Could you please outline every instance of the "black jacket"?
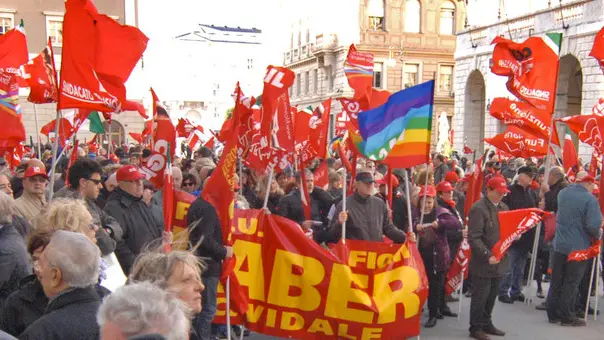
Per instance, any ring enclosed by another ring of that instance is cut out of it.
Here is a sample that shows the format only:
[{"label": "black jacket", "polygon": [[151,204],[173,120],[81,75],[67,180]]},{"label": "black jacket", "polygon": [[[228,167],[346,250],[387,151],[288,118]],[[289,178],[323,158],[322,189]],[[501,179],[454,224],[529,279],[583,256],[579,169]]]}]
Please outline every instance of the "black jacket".
[{"label": "black jacket", "polygon": [[[123,233],[122,228],[116,220],[101,209],[94,200],[87,198],[83,200],[86,204],[87,208],[93,219],[93,223],[99,227],[96,236],[97,244],[103,256],[108,255],[114,252],[116,248],[116,240],[121,240]],[[56,192],[55,197],[78,199],[82,199],[78,191],[69,187],[65,187]]]},{"label": "black jacket", "polygon": [[118,188],[112,192],[104,209],[105,212],[116,220],[121,227],[123,232],[122,239],[117,242],[115,253],[125,274],[128,275],[136,257],[144,248],[150,244],[159,246],[164,228],[163,219],[159,218],[159,214],[152,212],[153,206],[148,206],[141,198],[137,198]]},{"label": "black jacket", "polygon": [[[502,200],[510,210],[515,210],[529,208],[534,208],[538,207],[538,200],[537,195],[534,190],[529,187],[525,188],[516,183],[508,187],[510,193]],[[512,243],[512,247],[522,252],[528,252],[532,250],[536,229],[532,228],[521,236],[521,239]]]},{"label": "black jacket", "polygon": [[19,339],[28,340],[63,340],[61,339],[95,340],[99,339],[100,334],[99,327],[96,321],[96,315],[101,303],[101,299],[93,286],[85,288],[79,288],[63,293],[49,303],[43,315],[26,329],[19,337]]},{"label": "black jacket", "polygon": [[558,208],[558,202],[557,198],[560,191],[568,186],[569,184],[567,180],[563,178],[558,181],[549,188],[549,191],[544,194],[545,202],[545,210],[552,212],[557,212]]},{"label": "black jacket", "polygon": [[196,245],[203,236],[203,240],[196,250],[196,255],[207,258],[206,261],[207,268],[203,275],[207,277],[212,276],[219,277],[221,273],[221,265],[222,261],[226,256],[226,249],[223,245],[222,240],[222,228],[216,210],[210,203],[199,197],[191,205],[188,210],[187,217],[187,224],[189,227],[189,241],[192,246]]},{"label": "black jacket", "polygon": [[[461,225],[461,229],[449,230],[446,231],[447,240],[451,244],[458,244],[463,239],[462,230],[465,224],[462,219],[460,214],[458,210],[458,205],[456,201],[455,209],[446,203],[439,197],[437,200],[437,204],[451,213],[455,218],[459,219]],[[452,250],[456,251],[457,249]]]},{"label": "black jacket", "polygon": [[[328,217],[330,209],[334,202],[333,197],[326,191],[317,187],[316,186],[310,195],[311,216],[311,220],[323,222],[320,226],[313,226],[314,238],[319,243],[326,241],[326,233],[328,229],[329,221]],[[281,199],[277,208],[276,214],[287,218],[301,225],[306,220],[301,198],[301,193],[299,189],[294,189],[287,195],[286,195]]]},{"label": "black jacket", "polygon": [[29,257],[23,237],[16,231],[12,225],[8,224],[0,224],[0,308],[1,310],[7,297],[17,289],[21,280],[32,273],[32,269],[29,261]]},{"label": "black jacket", "polygon": [[[48,299],[45,295],[41,284],[35,275],[31,275],[21,280],[19,289],[9,296],[6,301],[4,308],[0,309],[0,329],[14,336],[18,336],[43,315],[48,303]],[[95,287],[96,293],[102,298],[111,292],[98,284]]]},{"label": "black jacket", "polygon": [[407,233],[409,229],[409,214],[407,204],[407,200],[405,196],[398,193],[399,188],[394,188],[392,206],[392,221],[395,226],[399,229]]}]

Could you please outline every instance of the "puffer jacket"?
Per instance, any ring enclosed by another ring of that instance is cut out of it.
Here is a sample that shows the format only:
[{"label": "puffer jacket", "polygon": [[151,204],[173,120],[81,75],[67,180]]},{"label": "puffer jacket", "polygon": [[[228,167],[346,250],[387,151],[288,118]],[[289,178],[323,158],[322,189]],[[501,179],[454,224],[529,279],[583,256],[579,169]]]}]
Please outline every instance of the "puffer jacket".
[{"label": "puffer jacket", "polygon": [[[447,238],[447,233],[459,230],[461,226],[460,220],[446,209],[437,205],[430,213],[424,215],[423,224],[431,223],[438,220],[438,228],[434,229],[436,238],[432,245],[427,246],[423,246],[421,238],[422,233],[419,233],[419,250],[425,265],[425,271],[444,272],[448,270],[450,262],[450,250]],[[412,207],[413,222],[414,232],[417,233],[416,226],[420,223],[421,215],[420,208]]]}]

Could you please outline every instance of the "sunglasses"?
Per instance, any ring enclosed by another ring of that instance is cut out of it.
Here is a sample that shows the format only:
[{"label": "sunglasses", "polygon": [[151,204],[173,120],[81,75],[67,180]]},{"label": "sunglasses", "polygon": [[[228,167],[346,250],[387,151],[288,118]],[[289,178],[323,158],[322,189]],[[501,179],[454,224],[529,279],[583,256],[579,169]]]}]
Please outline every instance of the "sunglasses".
[{"label": "sunglasses", "polygon": [[96,185],[98,185],[102,183],[102,180],[98,179],[94,179],[88,178],[90,179],[86,179],[92,182]]},{"label": "sunglasses", "polygon": [[181,185],[184,186],[193,186],[196,184],[192,182],[185,182]]}]

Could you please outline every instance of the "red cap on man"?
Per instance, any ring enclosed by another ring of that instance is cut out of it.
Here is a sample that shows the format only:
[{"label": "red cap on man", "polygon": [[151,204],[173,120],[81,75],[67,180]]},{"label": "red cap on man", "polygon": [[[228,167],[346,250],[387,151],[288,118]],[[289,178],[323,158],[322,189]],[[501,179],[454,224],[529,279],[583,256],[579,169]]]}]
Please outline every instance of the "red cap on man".
[{"label": "red cap on man", "polygon": [[143,173],[139,171],[138,167],[137,167],[133,165],[127,165],[122,167],[118,170],[116,174],[116,178],[118,182],[125,181],[133,181],[143,179],[146,177]]},{"label": "red cap on man", "polygon": [[447,193],[453,191],[454,189],[451,183],[447,181],[442,181],[437,185],[436,190],[438,192],[443,192]]},{"label": "red cap on man", "polygon": [[595,178],[593,176],[589,175],[585,176],[581,178],[577,178],[576,180],[576,183],[595,183]]},{"label": "red cap on man", "polygon": [[29,165],[31,166],[28,166],[24,174],[23,178],[29,178],[37,176],[41,176],[45,178],[46,180],[50,179],[46,173],[45,168],[34,165]]},{"label": "red cap on man", "polygon": [[455,183],[459,181],[459,178],[456,172],[455,171],[451,171],[447,173],[446,173],[445,177],[445,181],[446,181],[450,182]]},{"label": "red cap on man", "polygon": [[500,193],[506,193],[504,194],[510,193],[510,192],[507,187],[507,183],[504,177],[498,176],[494,176],[488,181],[487,186],[489,188],[497,191]]}]

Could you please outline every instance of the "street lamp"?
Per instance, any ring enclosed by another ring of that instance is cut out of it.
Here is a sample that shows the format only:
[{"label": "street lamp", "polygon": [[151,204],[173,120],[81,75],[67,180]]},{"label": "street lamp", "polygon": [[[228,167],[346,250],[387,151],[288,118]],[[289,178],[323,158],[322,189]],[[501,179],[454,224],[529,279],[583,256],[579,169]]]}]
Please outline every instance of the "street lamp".
[{"label": "street lamp", "polygon": [[395,56],[397,57],[401,57],[403,53],[403,44],[401,41],[400,47],[397,48],[399,49],[395,51],[396,47],[398,46],[392,45],[389,46],[389,56],[385,63],[386,66],[392,68],[396,66],[396,61]]}]

